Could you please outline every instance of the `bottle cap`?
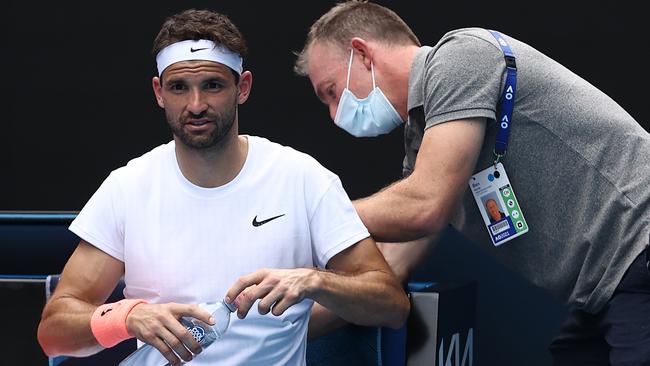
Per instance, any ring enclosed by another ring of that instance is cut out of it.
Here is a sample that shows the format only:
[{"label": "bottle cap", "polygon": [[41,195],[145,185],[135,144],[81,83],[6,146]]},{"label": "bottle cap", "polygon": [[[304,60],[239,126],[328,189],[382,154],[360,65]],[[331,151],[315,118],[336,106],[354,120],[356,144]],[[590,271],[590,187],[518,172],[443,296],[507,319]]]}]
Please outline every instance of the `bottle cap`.
[{"label": "bottle cap", "polygon": [[229,303],[224,300],[222,300],[223,303],[230,312],[233,312],[237,310],[237,306],[233,303]]}]

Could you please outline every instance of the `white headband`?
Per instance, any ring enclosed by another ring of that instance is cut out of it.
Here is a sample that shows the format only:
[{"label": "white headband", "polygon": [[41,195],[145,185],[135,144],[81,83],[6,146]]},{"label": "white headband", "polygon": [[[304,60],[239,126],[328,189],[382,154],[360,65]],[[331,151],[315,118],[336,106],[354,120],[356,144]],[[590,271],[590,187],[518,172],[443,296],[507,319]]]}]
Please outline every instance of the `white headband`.
[{"label": "white headband", "polygon": [[221,45],[217,45],[213,41],[207,40],[187,40],[171,44],[159,52],[156,57],[158,75],[161,76],[164,70],[173,63],[192,60],[204,60],[217,62],[229,67],[240,75],[243,70],[241,56]]}]

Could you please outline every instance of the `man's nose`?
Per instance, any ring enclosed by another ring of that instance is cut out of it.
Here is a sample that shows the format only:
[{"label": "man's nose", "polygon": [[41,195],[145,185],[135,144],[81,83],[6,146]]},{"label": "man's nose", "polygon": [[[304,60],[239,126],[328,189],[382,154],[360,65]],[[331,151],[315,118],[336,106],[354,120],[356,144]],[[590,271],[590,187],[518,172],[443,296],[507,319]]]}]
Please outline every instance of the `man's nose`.
[{"label": "man's nose", "polygon": [[193,90],[190,94],[188,103],[187,107],[188,111],[196,115],[199,115],[205,111],[208,107],[208,106],[204,99],[203,95],[200,90]]}]

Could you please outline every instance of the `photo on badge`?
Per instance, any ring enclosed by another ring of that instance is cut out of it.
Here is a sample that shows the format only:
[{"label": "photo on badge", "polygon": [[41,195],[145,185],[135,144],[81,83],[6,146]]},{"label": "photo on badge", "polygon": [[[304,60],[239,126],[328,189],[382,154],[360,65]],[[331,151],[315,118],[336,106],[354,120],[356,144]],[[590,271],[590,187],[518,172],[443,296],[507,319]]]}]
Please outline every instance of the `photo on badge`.
[{"label": "photo on badge", "polygon": [[469,182],[470,189],[473,195],[493,244],[498,246],[523,234],[528,232],[528,227],[524,218],[505,170],[502,164],[498,163],[473,175]]},{"label": "photo on badge", "polygon": [[480,198],[483,203],[482,208],[482,213],[486,224],[492,224],[502,220],[507,216],[505,214],[498,197],[495,191],[493,191],[488,194]]}]

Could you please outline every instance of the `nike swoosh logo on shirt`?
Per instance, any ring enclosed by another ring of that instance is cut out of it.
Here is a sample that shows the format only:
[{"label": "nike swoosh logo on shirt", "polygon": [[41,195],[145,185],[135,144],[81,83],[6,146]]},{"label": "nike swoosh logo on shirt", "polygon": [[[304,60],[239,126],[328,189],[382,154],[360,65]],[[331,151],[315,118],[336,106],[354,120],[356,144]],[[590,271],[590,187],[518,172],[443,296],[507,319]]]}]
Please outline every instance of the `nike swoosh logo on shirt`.
[{"label": "nike swoosh logo on shirt", "polygon": [[282,215],[275,216],[261,221],[257,221],[257,216],[255,216],[252,222],[252,225],[256,227],[263,225],[271,221],[281,217],[285,215],[286,214],[280,214]]}]

